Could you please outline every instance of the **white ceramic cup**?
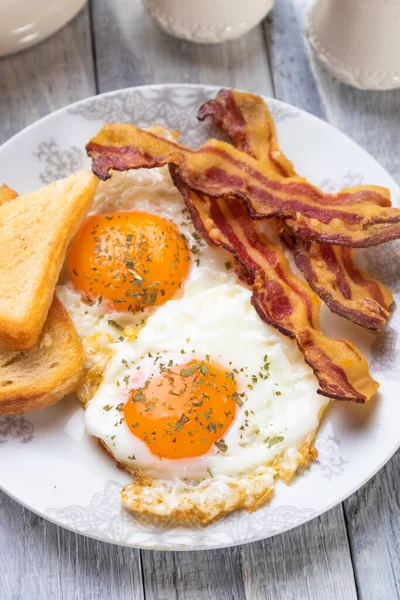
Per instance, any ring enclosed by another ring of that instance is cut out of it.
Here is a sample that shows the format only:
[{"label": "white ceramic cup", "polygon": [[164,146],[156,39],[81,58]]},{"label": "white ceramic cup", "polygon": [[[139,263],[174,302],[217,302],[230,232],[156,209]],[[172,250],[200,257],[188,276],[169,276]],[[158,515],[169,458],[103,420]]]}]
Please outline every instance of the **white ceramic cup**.
[{"label": "white ceramic cup", "polygon": [[273,6],[275,0],[142,0],[147,11],[156,20],[160,27],[172,36],[200,43],[217,43],[236,38],[246,33],[260,22]]},{"label": "white ceramic cup", "polygon": [[333,75],[346,83],[363,89],[384,90],[400,87],[400,0],[316,0],[308,15],[307,32],[310,42],[320,60]]},{"label": "white ceramic cup", "polygon": [[43,40],[71,20],[84,5],[87,0],[0,0],[0,56],[19,51]]}]

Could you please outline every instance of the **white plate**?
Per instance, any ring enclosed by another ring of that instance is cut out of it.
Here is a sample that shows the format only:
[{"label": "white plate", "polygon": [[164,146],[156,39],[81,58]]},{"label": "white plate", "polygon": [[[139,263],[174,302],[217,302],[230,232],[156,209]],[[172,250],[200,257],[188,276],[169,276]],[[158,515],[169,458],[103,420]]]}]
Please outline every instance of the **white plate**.
[{"label": "white plate", "polygon": [[[84,431],[83,412],[76,398],[69,398],[44,411],[26,416],[0,416],[0,487],[9,495],[36,513],[66,528],[91,537],[127,546],[175,550],[216,548],[254,541],[283,532],[315,517],[337,504],[359,488],[381,468],[400,445],[400,345],[398,339],[400,313],[397,309],[383,334],[372,334],[326,311],[324,317],[326,333],[351,338],[369,356],[372,373],[382,384],[378,396],[367,406],[332,403],[321,426],[316,443],[320,457],[303,476],[297,478],[290,487],[278,482],[272,502],[251,514],[237,511],[209,526],[130,515],[121,508],[119,493],[121,486],[129,481],[129,476],[115,467],[113,462]],[[105,122],[133,122],[141,127],[159,123],[171,129],[180,129],[186,143],[196,146],[215,133],[209,123],[198,124],[196,117],[198,107],[205,100],[215,95],[217,88],[188,85],[160,85],[118,91],[87,99],[50,115],[21,132],[0,148],[0,179],[23,193],[90,164],[84,153],[85,144]],[[390,187],[395,204],[400,196],[398,186],[377,162],[353,142],[324,122],[298,109],[277,101],[266,99],[276,122],[280,142],[284,151],[295,164],[297,171],[328,191],[369,182]],[[400,293],[400,242],[393,242],[358,254],[368,265],[368,270],[390,286],[397,299]]]}]

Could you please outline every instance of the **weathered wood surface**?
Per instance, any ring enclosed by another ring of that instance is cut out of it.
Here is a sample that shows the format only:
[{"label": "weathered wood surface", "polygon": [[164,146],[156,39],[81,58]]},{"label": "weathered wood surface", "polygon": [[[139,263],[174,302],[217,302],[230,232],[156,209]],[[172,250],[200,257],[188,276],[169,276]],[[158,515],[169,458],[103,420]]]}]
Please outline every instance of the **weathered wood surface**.
[{"label": "weathered wood surface", "polygon": [[138,600],[144,599],[139,550],[119,547],[89,539],[62,529],[46,521],[23,508],[3,494],[0,494],[0,520],[1,526],[0,549],[0,599],[5,600],[90,600],[94,599],[121,600],[127,599]]},{"label": "weathered wood surface", "polygon": [[[90,600],[97,598],[162,600],[221,599],[332,599],[337,600],[398,598],[400,565],[397,533],[399,529],[398,455],[378,476],[343,505],[303,526],[276,538],[232,549],[190,553],[142,552],[93,541],[61,529],[36,516],[0,493],[0,597],[9,600],[41,599]],[[357,92],[335,82],[316,65],[311,66],[301,33],[306,0],[280,0],[270,19],[239,41],[214,47],[194,45],[169,38],[158,29],[144,12],[138,0],[96,0],[67,27],[39,46],[20,54],[0,60],[0,142],[5,140],[20,129],[51,111],[93,93],[134,85],[168,82],[208,83],[237,87],[276,96],[329,120],[367,148],[396,176],[400,175],[396,149],[396,117],[399,113],[400,93],[381,94]]]},{"label": "weathered wood surface", "polygon": [[239,599],[256,600],[341,599],[352,600],[357,598],[341,506],[308,524],[280,536],[260,542],[226,550],[189,553],[142,552],[143,576],[147,600],[168,600],[172,598],[195,600],[199,598],[224,600]]}]

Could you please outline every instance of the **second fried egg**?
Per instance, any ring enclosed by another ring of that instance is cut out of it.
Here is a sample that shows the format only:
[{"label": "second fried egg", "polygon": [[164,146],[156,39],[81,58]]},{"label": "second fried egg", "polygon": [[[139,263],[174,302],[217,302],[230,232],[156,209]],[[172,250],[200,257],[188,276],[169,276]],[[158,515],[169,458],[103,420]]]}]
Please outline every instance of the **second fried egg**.
[{"label": "second fried egg", "polygon": [[[327,400],[317,394],[317,384],[311,371],[292,344],[259,319],[250,302],[251,292],[242,286],[228,283],[167,303],[151,316],[133,344],[122,341],[107,366],[102,384],[87,406],[85,414],[86,427],[89,433],[100,439],[114,458],[132,472],[139,483],[130,488],[127,505],[135,510],[163,514],[183,514],[189,496],[192,514],[207,514],[202,520],[208,520],[227,510],[232,497],[230,487],[256,485],[258,492],[246,492],[250,507],[256,505],[257,494],[271,492],[276,474],[290,480],[298,465],[307,462],[307,453]],[[219,482],[218,501],[210,501]]]}]

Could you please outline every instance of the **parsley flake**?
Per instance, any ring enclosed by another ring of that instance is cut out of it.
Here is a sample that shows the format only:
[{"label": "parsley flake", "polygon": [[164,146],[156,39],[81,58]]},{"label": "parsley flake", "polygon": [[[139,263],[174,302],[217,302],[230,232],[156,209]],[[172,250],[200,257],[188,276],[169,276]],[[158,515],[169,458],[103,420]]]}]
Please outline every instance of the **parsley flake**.
[{"label": "parsley flake", "polygon": [[281,436],[273,436],[271,437],[267,437],[264,441],[265,444],[267,444],[267,447],[270,448],[275,445],[283,441],[285,437]]},{"label": "parsley flake", "polygon": [[192,375],[199,370],[199,365],[198,365],[195,363],[185,368],[180,371],[180,375],[184,377],[187,377]]},{"label": "parsley flake", "polygon": [[116,321],[112,320],[108,320],[108,323],[109,325],[114,327],[120,331],[123,331],[124,328],[119,324]]},{"label": "parsley flake", "polygon": [[228,446],[227,445],[223,439],[220,440],[215,442],[215,445],[220,451],[225,452],[228,450]]},{"label": "parsley flake", "polygon": [[175,431],[180,431],[180,430],[184,425],[190,421],[190,420],[183,412],[182,415],[178,421],[176,423],[175,427]]}]

